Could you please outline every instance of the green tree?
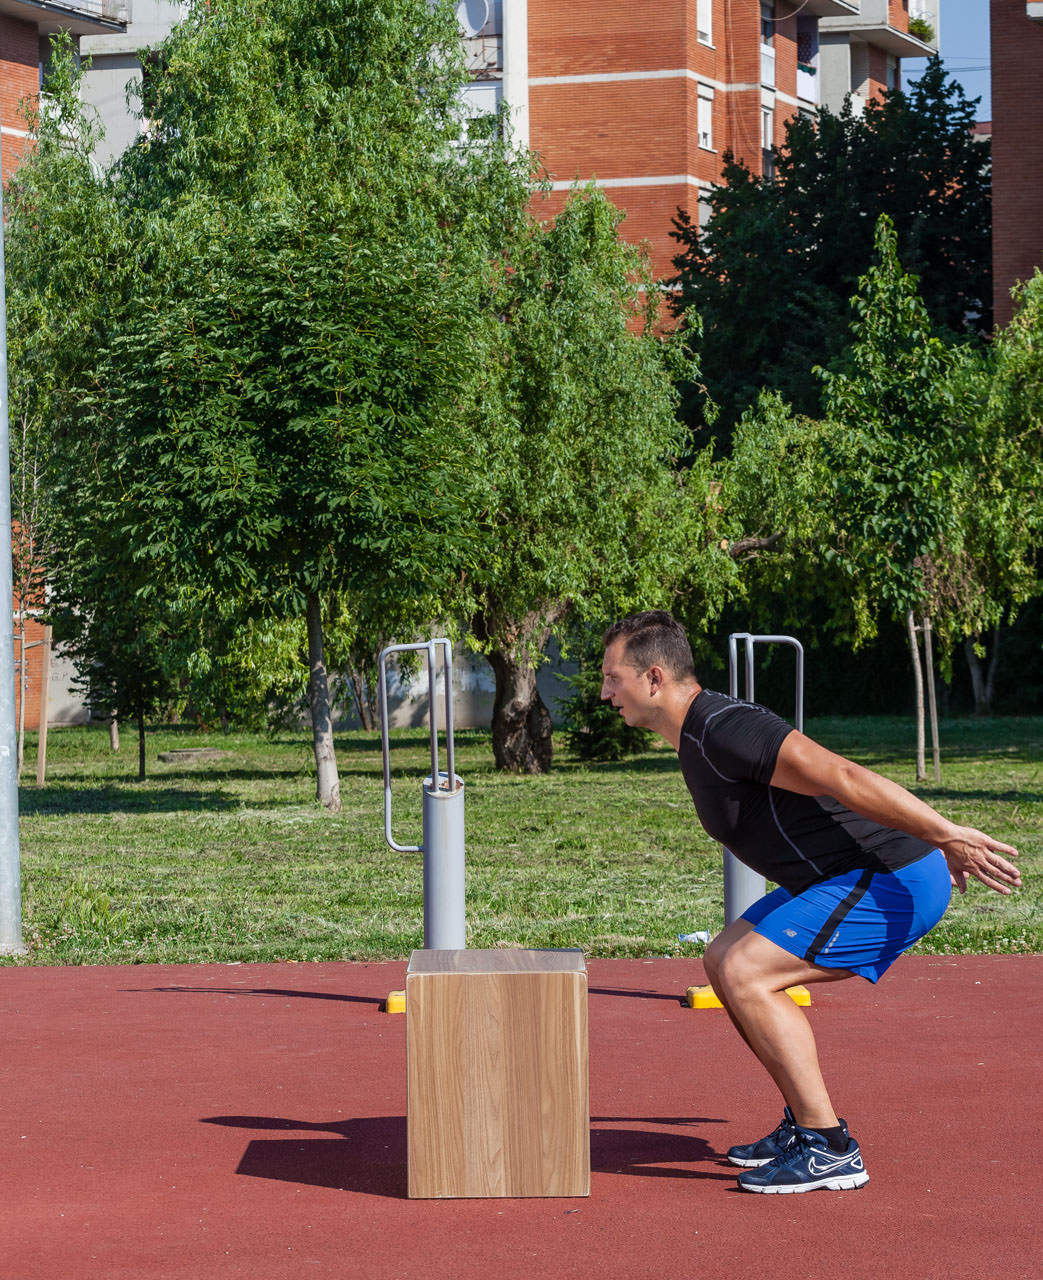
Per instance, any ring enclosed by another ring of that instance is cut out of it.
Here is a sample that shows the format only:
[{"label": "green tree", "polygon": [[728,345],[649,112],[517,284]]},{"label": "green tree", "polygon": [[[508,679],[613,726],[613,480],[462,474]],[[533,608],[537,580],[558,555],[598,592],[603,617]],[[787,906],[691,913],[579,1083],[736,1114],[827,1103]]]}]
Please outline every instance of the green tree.
[{"label": "green tree", "polygon": [[[146,778],[146,723],[177,700],[182,691],[182,674],[170,666],[169,657],[174,644],[176,618],[155,595],[138,590],[113,591],[111,575],[123,571],[125,584],[141,583],[141,574],[128,554],[106,554],[107,548],[74,546],[54,555],[47,576],[55,597],[49,606],[56,642],[73,662],[77,672],[76,682],[95,718],[135,724],[138,733],[138,780]],[[67,583],[65,571],[72,574],[75,583]],[[75,597],[75,605],[64,603]]]},{"label": "green tree", "polygon": [[[981,408],[980,448],[984,456],[982,498],[976,509],[979,522],[977,568],[987,579],[991,595],[1011,601],[1006,620],[1011,621],[1014,607],[1039,591],[1038,547],[1043,516],[1043,361],[1039,358],[1043,340],[1043,277],[1037,269],[1032,279],[1017,287],[1015,312],[1009,325],[996,334],[991,353],[983,357],[968,393]],[[986,652],[986,625],[968,635],[965,645],[978,712],[989,712],[996,679],[1001,631],[998,620],[992,619],[987,676],[979,662]]]},{"label": "green tree", "polygon": [[552,763],[551,719],[536,687],[536,671],[551,635],[565,636],[565,626],[601,625],[610,613],[651,603],[671,603],[683,588],[700,597],[707,612],[716,611],[731,564],[712,543],[711,475],[704,457],[683,473],[674,468],[682,440],[675,414],[674,378],[694,372],[677,340],[656,338],[653,328],[659,298],[636,251],[618,238],[619,214],[599,191],[576,193],[552,226],[521,213],[496,270],[481,329],[483,348],[473,392],[472,429],[467,440],[476,474],[485,482],[478,501],[477,551],[464,581],[463,598],[473,637],[492,665],[496,680],[492,743],[498,768],[541,773]]},{"label": "green tree", "polygon": [[163,656],[177,683],[176,711],[197,717],[202,724],[219,723],[226,732],[234,725],[257,730],[281,724],[290,716],[298,717],[307,700],[306,636],[302,620],[272,616],[268,601],[218,596],[206,589],[186,587],[169,601],[169,640]]},{"label": "green tree", "polygon": [[797,117],[787,123],[785,141],[777,154],[774,179],[757,176],[733,156],[726,156],[722,184],[710,195],[711,218],[702,232],[685,210],[677,217],[679,310],[694,306],[706,324],[700,348],[703,377],[721,415],[714,426],[701,417],[698,401],[686,404],[686,417],[702,438],[712,429],[726,450],[733,426],[763,386],[776,390],[798,413],[820,416],[820,387],[812,367],[833,365],[848,343],[848,303],[872,257],[874,228],[881,212],[892,218],[903,265],[920,279],[921,296],[932,324],[958,334],[986,334],[991,328],[991,227],[989,147],[971,134],[976,108],[935,57],[915,85],[870,102],[860,117],[847,105],[838,116],[823,108],[816,122]]},{"label": "green tree", "polygon": [[144,138],[121,159],[113,183],[134,256],[130,288],[105,330],[62,441],[64,506],[98,531],[102,547],[129,546],[139,596],[159,602],[175,584],[202,586],[222,598],[267,601],[271,614],[305,619],[318,796],[329,809],[340,807],[321,602],[337,594],[417,603],[450,582],[468,541],[464,525],[470,469],[451,430],[475,355],[474,324],[499,202],[525,179],[492,136],[481,146],[462,146],[458,92],[465,74],[452,7],[413,0],[210,0],[197,4],[150,59],[142,90]]},{"label": "green tree", "polygon": [[[85,386],[111,314],[118,312],[126,291],[131,257],[115,193],[90,160],[101,130],[97,120],[79,99],[79,72],[67,34],[52,37],[53,52],[48,75],[46,113],[32,100],[22,105],[32,142],[5,195],[10,374],[12,417],[12,464],[16,583],[23,601],[42,601],[46,576],[52,606],[61,614],[64,602],[54,588],[61,548],[78,542],[59,477],[72,452],[83,467],[91,467],[91,451],[78,451],[61,424],[75,425],[79,418],[76,388]],[[84,608],[76,632],[86,616],[130,619],[133,613],[133,588],[126,574],[115,568],[98,575],[100,549],[87,538],[80,543],[89,560],[83,565]],[[127,638],[139,657],[127,656],[125,669],[137,676],[142,670],[140,651],[146,630],[128,621]],[[80,674],[89,682],[100,654],[111,652],[111,634],[85,662]],[[128,691],[128,706],[149,705],[149,699]],[[105,592],[104,605],[98,610],[97,588]],[[119,546],[120,564],[127,549]]]},{"label": "green tree", "polygon": [[[1043,335],[1043,273],[1037,268],[1032,278],[1015,289],[1015,310],[1010,324],[996,334],[994,364],[990,372],[988,412],[991,420],[1004,423],[1008,434],[1020,441],[1026,453],[1036,461],[1043,460]],[[1035,495],[1037,503],[1041,498],[1037,489]]]},{"label": "green tree", "polygon": [[[821,552],[833,536],[834,524],[829,499],[830,479],[827,460],[833,435],[839,430],[833,422],[795,415],[777,392],[763,392],[740,419],[734,431],[731,454],[719,467],[722,526],[729,553],[742,568],[731,604],[740,602],[761,630],[777,631],[781,626],[798,625],[805,629],[815,601],[824,596],[838,602],[846,598],[846,586],[839,581],[839,574]],[[842,608],[834,620],[842,631],[849,620]]]},{"label": "green tree", "polygon": [[[826,554],[846,578],[857,637],[872,634],[881,611],[907,622],[916,688],[922,688],[916,626],[928,637],[934,631],[947,651],[955,640],[995,623],[1012,600],[1023,599],[1031,583],[1031,524],[1018,516],[1013,493],[1002,504],[1015,521],[997,537],[991,526],[997,514],[989,501],[1007,490],[1021,468],[1012,454],[1003,453],[1004,441],[981,427],[981,399],[969,394],[975,376],[973,351],[949,345],[934,334],[914,277],[901,270],[894,228],[882,214],[876,232],[877,260],[860,283],[849,366],[840,372],[823,372],[827,415],[843,429],[828,436],[826,464],[835,529]],[[921,699],[918,744],[923,740]]]}]

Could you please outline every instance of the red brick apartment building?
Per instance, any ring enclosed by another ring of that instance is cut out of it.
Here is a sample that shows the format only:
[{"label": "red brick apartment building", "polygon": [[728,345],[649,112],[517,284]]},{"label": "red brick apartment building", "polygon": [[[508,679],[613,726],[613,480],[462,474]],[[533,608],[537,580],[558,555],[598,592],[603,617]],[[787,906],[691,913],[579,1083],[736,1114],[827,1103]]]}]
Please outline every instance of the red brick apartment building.
[{"label": "red brick apartment building", "polygon": [[[47,61],[49,36],[64,29],[75,37],[126,30],[126,21],[120,21],[108,0],[81,0],[69,5],[53,0],[0,0],[0,151],[2,155],[2,176],[5,182],[16,169],[28,142],[20,104],[37,96],[40,90],[42,65]],[[25,727],[38,729],[45,666],[42,625],[33,617],[26,618],[24,654],[20,640],[15,600],[15,643],[16,699],[19,704],[25,687]],[[48,673],[50,720],[51,724],[77,714],[76,702],[70,703],[67,691],[68,672],[58,667]]]},{"label": "red brick apartment building", "polygon": [[1036,267],[1043,269],[1043,137],[1035,111],[1041,99],[1040,69],[1043,64],[1043,0],[990,0],[990,36],[992,76],[993,250],[994,312],[997,327],[1006,326],[1012,315],[1011,287],[1031,277]]},{"label": "red brick apartment building", "polygon": [[[458,10],[468,43],[475,109],[488,109],[502,97],[510,104],[517,138],[539,152],[554,187],[546,209],[552,214],[574,183],[596,182],[627,215],[622,230],[626,238],[649,243],[656,273],[669,276],[677,246],[669,234],[679,205],[694,213],[720,176],[724,151],[731,151],[756,172],[770,171],[773,149],[783,140],[784,121],[798,113],[814,114],[822,104],[839,111],[849,93],[856,109],[897,82],[900,58],[925,56],[937,48],[938,0],[659,0],[571,0],[461,0]],[[927,22],[926,41],[908,33],[911,17]]]}]

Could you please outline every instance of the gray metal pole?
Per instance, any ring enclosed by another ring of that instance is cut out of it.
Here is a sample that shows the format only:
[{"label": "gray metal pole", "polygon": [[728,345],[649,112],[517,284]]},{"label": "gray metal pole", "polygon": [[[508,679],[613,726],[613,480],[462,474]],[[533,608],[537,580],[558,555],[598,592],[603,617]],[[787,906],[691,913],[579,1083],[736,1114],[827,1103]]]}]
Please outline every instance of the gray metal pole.
[{"label": "gray metal pole", "polygon": [[[427,642],[388,646],[379,655],[379,683],[385,801],[384,806],[386,843],[397,852],[423,852],[424,949],[466,950],[464,783],[455,773],[454,738],[452,703],[452,644],[446,639],[433,639]],[[387,659],[393,652],[422,651],[427,653],[431,773],[424,781],[422,793],[422,845],[404,846],[395,841],[392,834],[389,740],[390,726],[387,693]],[[438,720],[436,690],[436,647],[443,646],[443,675],[445,683],[445,717],[448,773],[438,770]]]},{"label": "gray metal pole", "polygon": [[2,157],[0,153],[0,618],[0,799],[0,954],[23,953],[22,931],[17,760],[17,742],[15,726],[15,680],[13,650],[13,590],[6,310],[6,286],[3,235]]}]

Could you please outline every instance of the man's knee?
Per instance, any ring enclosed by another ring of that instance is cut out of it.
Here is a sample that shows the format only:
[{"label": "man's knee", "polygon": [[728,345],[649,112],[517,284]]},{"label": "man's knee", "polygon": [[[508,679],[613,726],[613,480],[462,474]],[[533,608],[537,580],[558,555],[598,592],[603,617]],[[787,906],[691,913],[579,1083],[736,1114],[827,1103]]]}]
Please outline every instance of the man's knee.
[{"label": "man's knee", "polygon": [[717,979],[728,958],[736,947],[741,944],[753,929],[753,925],[741,917],[714,937],[708,945],[703,956],[704,969],[712,986],[718,991]]},{"label": "man's knee", "polygon": [[744,938],[723,949],[715,962],[713,983],[715,991],[726,996],[735,1003],[771,994],[786,984],[786,979],[776,971],[772,965],[766,963],[757,943],[749,944]]},{"label": "man's knee", "polygon": [[723,935],[717,935],[707,946],[703,955],[703,964],[708,980],[716,989],[716,978],[730,945]]}]

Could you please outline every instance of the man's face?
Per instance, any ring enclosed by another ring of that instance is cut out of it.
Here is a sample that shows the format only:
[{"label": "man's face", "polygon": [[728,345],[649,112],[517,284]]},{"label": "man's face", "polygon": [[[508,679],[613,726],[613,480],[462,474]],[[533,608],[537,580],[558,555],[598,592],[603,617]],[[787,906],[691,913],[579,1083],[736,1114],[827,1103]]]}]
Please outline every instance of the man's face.
[{"label": "man's face", "polygon": [[620,638],[615,640],[606,648],[602,665],[603,681],[600,697],[619,709],[626,723],[633,727],[645,727],[650,703],[650,683],[647,672],[640,672],[625,659],[625,639]]}]

